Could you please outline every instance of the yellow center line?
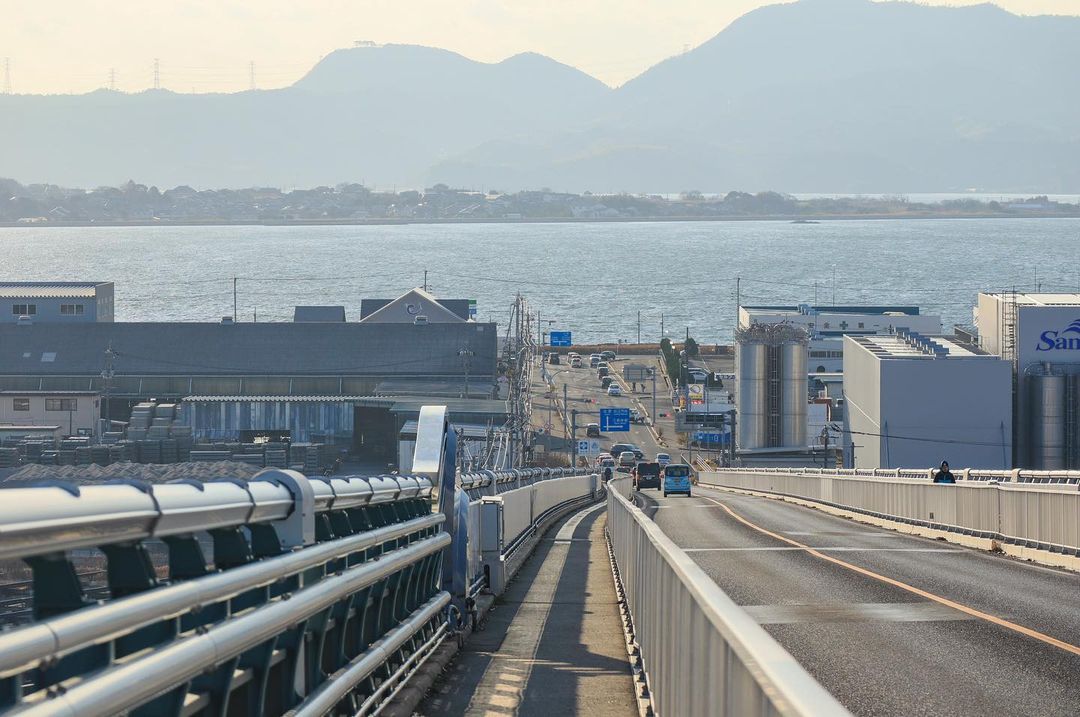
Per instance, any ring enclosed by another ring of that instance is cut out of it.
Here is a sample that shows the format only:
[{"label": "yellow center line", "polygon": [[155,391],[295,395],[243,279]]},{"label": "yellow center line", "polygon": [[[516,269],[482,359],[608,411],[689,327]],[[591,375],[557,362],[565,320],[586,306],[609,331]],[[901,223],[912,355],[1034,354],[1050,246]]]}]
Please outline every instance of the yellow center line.
[{"label": "yellow center line", "polygon": [[754,530],[778,540],[799,548],[816,557],[823,560],[954,609],[966,614],[1040,641],[1080,657],[1080,646],[1074,645],[1045,634],[924,590],[903,582],[880,574],[826,554],[788,537],[776,533],[751,522],[735,512],[726,504],[716,499],[706,496],[699,496],[718,505],[739,522]]}]

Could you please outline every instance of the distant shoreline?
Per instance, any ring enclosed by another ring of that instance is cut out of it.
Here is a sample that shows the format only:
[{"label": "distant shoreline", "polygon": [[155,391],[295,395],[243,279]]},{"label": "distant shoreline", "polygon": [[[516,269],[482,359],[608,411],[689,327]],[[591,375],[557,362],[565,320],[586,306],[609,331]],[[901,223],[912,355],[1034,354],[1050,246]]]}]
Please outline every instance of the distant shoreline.
[{"label": "distant shoreline", "polygon": [[797,223],[808,225],[831,221],[929,219],[1080,219],[1079,211],[1071,213],[1032,211],[1021,214],[920,212],[904,213],[765,215],[729,216],[714,216],[578,218],[553,217],[547,218],[379,218],[359,219],[349,218],[316,220],[262,221],[217,219],[169,221],[162,220],[94,221],[0,222],[0,228],[127,227],[241,226],[285,227],[292,226],[379,226],[481,224],[636,223],[734,222],[761,221]]}]

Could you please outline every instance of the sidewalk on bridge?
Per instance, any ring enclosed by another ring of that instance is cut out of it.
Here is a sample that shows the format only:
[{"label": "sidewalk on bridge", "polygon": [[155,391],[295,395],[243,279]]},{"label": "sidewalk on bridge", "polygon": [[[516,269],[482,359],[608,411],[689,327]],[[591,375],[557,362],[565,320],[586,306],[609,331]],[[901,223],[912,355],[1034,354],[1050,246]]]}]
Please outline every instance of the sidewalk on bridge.
[{"label": "sidewalk on bridge", "polygon": [[638,710],[604,535],[606,520],[603,503],[569,516],[547,533],[506,591],[488,614],[484,630],[475,632],[415,712],[421,715],[502,715],[545,716],[555,714],[586,714],[590,717],[637,716]]}]

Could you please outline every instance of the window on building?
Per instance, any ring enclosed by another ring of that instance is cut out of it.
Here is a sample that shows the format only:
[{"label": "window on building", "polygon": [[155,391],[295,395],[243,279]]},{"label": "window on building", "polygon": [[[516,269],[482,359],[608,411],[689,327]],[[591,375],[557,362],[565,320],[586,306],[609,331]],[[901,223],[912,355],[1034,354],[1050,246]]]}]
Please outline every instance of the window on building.
[{"label": "window on building", "polygon": [[863,329],[865,328],[864,323],[865,322],[858,322],[858,327],[859,329]]},{"label": "window on building", "polygon": [[77,399],[70,399],[53,398],[45,400],[45,411],[73,411],[77,410]]},{"label": "window on building", "polygon": [[83,304],[61,304],[60,309],[60,313],[63,315],[83,315],[85,311],[85,308]]},{"label": "window on building", "polygon": [[829,322],[825,322],[824,324],[824,328],[826,329],[830,328],[830,324]]},{"label": "window on building", "polygon": [[36,304],[12,304],[12,314],[18,316],[29,316],[36,315]]},{"label": "window on building", "polygon": [[13,410],[19,412],[26,412],[30,411],[30,398],[13,398]]}]

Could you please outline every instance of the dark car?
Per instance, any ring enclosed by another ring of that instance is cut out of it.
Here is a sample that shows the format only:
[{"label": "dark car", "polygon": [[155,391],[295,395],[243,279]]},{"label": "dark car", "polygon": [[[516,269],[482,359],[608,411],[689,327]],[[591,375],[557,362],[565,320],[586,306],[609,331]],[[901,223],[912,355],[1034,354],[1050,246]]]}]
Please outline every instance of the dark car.
[{"label": "dark car", "polygon": [[651,488],[661,489],[661,468],[660,464],[654,461],[638,461],[633,470],[634,485],[637,490],[641,490]]},{"label": "dark car", "polygon": [[601,388],[605,390],[611,385],[614,380],[613,376],[603,376],[601,379]]},{"label": "dark car", "polygon": [[610,351],[605,351],[601,352],[601,357],[603,361],[614,361],[616,358],[616,352],[608,350]]},{"label": "dark car", "polygon": [[559,354],[555,353],[551,353],[548,358],[549,365],[560,365],[560,359]]},{"label": "dark car", "polygon": [[597,370],[597,374],[598,378],[603,378],[609,376],[609,368],[601,366]]},{"label": "dark car", "polygon": [[612,456],[617,460],[621,453],[625,451],[634,452],[636,457],[636,445],[625,443],[614,443],[609,450]]},{"label": "dark car", "polygon": [[586,436],[590,438],[599,437],[601,436],[600,427],[598,423],[589,423],[586,428]]}]

